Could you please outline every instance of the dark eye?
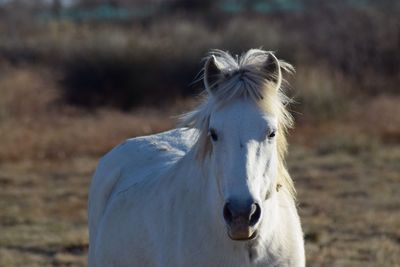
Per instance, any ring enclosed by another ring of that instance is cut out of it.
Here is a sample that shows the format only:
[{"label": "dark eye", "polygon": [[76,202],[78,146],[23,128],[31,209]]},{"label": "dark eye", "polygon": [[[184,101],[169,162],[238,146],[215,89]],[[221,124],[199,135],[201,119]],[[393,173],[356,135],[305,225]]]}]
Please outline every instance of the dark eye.
[{"label": "dark eye", "polygon": [[271,139],[275,137],[276,133],[275,129],[274,131],[272,131],[268,134],[268,138]]},{"label": "dark eye", "polygon": [[213,141],[217,141],[218,140],[218,136],[215,130],[216,129],[210,128],[209,133],[209,135]]}]

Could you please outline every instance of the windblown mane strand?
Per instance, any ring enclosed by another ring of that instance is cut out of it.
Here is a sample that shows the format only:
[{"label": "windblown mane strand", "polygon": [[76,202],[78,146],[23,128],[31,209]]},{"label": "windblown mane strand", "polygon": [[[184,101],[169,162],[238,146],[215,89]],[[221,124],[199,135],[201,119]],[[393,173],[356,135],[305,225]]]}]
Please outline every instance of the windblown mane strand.
[{"label": "windblown mane strand", "polygon": [[[258,49],[253,49],[235,59],[229,53],[219,50],[214,50],[205,58],[215,57],[220,66],[221,72],[221,76],[218,80],[218,90],[213,91],[213,95],[207,94],[203,102],[194,110],[181,116],[181,126],[185,126],[199,130],[196,143],[194,147],[197,151],[198,158],[202,161],[212,152],[212,146],[208,138],[209,118],[213,111],[237,98],[244,98],[253,100],[261,109],[268,113],[273,114],[277,117],[278,121],[277,145],[278,153],[278,179],[277,183],[282,186],[282,190],[294,198],[295,192],[292,180],[286,168],[285,161],[285,157],[287,150],[287,145],[286,134],[288,129],[292,127],[293,123],[293,119],[286,107],[290,100],[283,92],[281,86],[284,81],[282,77],[281,70],[291,73],[294,71],[293,67],[289,64],[281,60],[277,60],[272,52]],[[274,57],[278,65],[276,72],[268,73],[263,65],[269,56]],[[217,83],[206,86],[206,91],[211,92]],[[205,68],[203,71],[202,77],[204,77]]]}]

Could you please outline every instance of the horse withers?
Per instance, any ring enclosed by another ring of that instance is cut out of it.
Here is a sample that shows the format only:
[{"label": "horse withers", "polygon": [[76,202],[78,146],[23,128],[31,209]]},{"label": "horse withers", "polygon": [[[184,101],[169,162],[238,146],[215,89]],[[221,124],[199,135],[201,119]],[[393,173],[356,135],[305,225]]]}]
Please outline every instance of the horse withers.
[{"label": "horse withers", "polygon": [[207,57],[203,71],[203,79],[207,95],[202,104],[182,117],[181,125],[177,128],[163,133],[130,139],[116,147],[100,160],[90,187],[88,211],[90,243],[89,250],[89,267],[114,266],[305,266],[303,234],[295,204],[293,183],[284,163],[287,146],[286,131],[292,124],[292,118],[286,108],[288,100],[281,88],[283,71],[292,72],[292,66],[276,58],[272,52],[253,49],[239,57],[233,58],[229,53],[217,50],[212,51]]}]

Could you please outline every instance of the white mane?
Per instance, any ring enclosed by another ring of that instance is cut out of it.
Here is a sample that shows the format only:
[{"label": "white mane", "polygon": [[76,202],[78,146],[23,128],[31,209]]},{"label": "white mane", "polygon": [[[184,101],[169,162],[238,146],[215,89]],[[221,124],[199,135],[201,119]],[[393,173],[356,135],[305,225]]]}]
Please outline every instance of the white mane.
[{"label": "white mane", "polygon": [[[283,190],[293,197],[295,196],[295,191],[292,180],[286,168],[284,159],[287,151],[287,147],[286,134],[288,129],[292,127],[293,123],[293,119],[286,107],[290,100],[283,92],[282,85],[285,81],[282,76],[282,70],[289,73],[294,73],[294,68],[290,64],[276,58],[273,52],[256,49],[252,49],[244,54],[235,58],[227,52],[219,50],[214,50],[204,59],[207,60],[214,56],[216,62],[218,62],[222,74],[217,77],[218,84],[214,83],[210,85],[205,84],[207,94],[202,104],[194,110],[181,116],[181,125],[198,129],[199,133],[195,146],[198,152],[199,159],[202,160],[208,155],[212,148],[207,134],[209,125],[209,120],[210,116],[213,111],[235,99],[240,98],[250,99],[256,103],[261,109],[268,113],[275,115],[278,119],[278,125],[279,129],[277,138],[278,152],[279,156],[278,179],[277,187],[282,187]],[[274,58],[278,65],[276,72],[267,72],[263,64],[269,56]],[[205,77],[203,68],[201,80]],[[218,90],[213,91],[214,86],[218,86]]]}]

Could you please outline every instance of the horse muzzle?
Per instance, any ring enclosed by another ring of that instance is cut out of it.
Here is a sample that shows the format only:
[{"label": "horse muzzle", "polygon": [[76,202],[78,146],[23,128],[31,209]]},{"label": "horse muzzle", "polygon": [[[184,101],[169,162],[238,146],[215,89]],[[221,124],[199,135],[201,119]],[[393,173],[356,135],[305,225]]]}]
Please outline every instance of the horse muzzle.
[{"label": "horse muzzle", "polygon": [[260,221],[261,215],[261,208],[259,204],[252,201],[248,201],[243,204],[237,201],[231,201],[226,202],[223,213],[226,224],[227,225],[228,235],[232,240],[249,240],[253,239],[257,236],[256,225]]},{"label": "horse muzzle", "polygon": [[257,236],[257,232],[255,227],[249,226],[248,225],[241,222],[235,222],[233,223],[227,227],[228,232],[228,236],[233,240],[240,241],[244,241],[253,239]]}]

